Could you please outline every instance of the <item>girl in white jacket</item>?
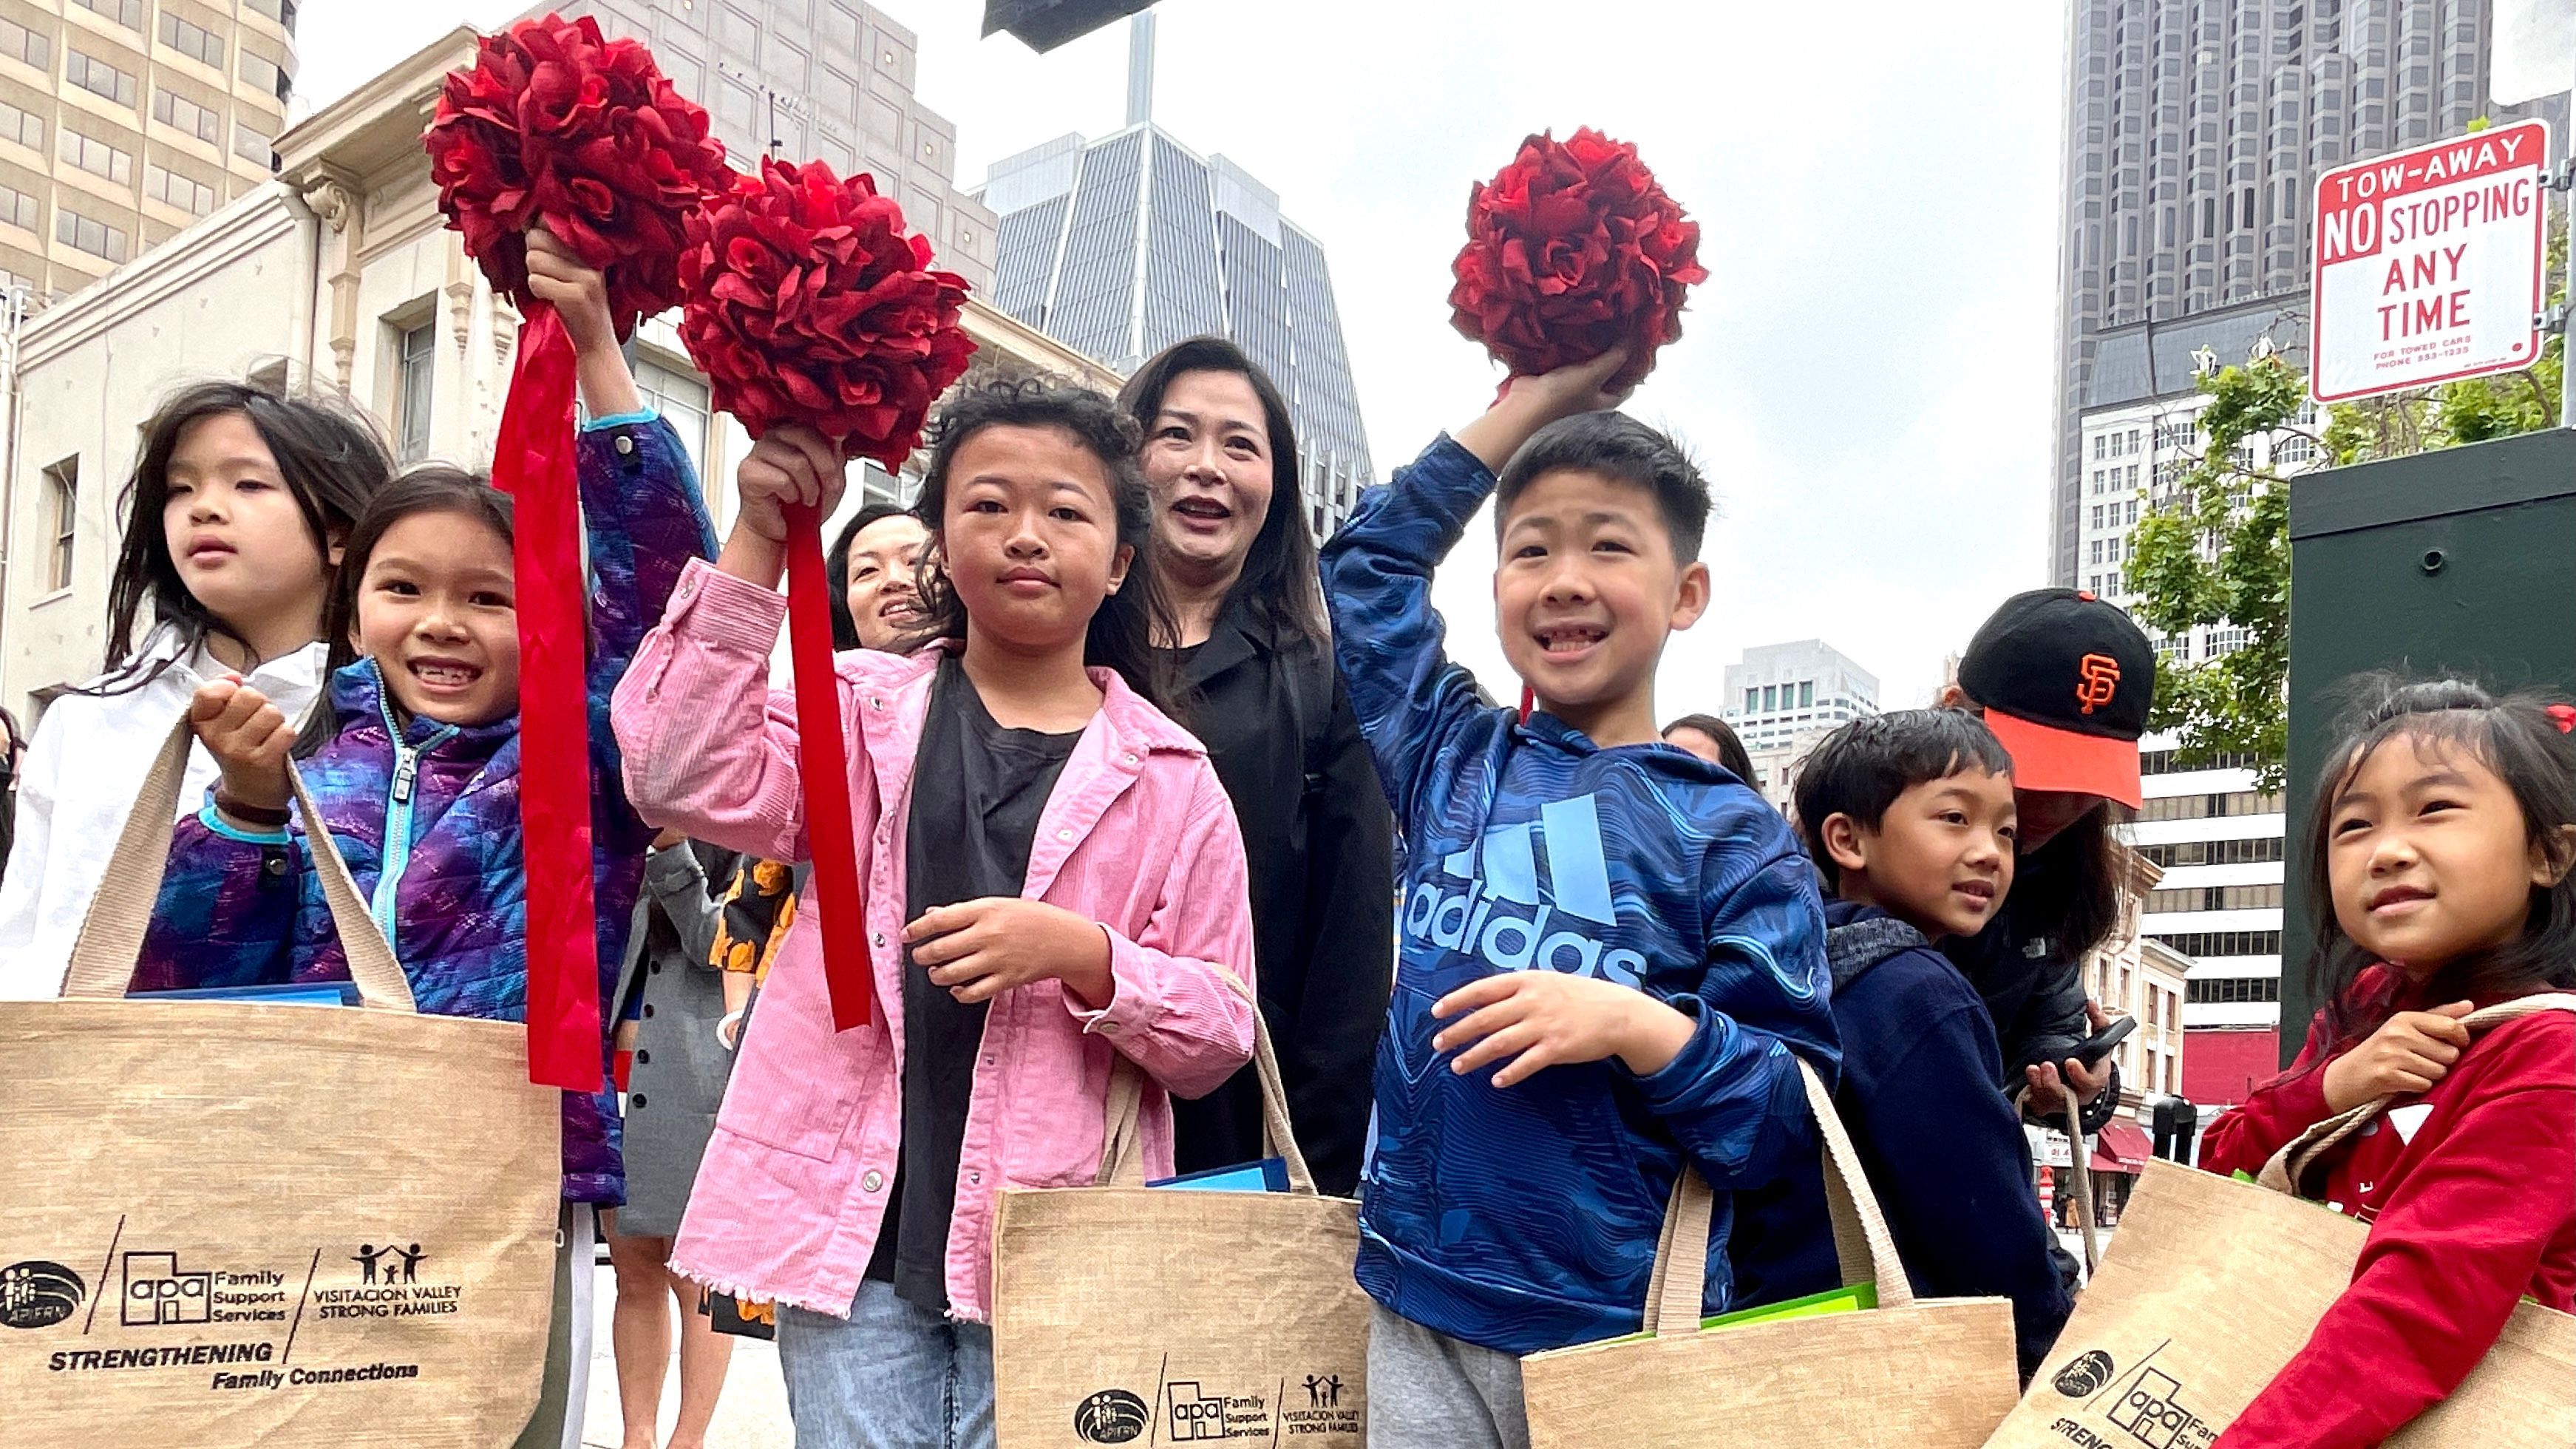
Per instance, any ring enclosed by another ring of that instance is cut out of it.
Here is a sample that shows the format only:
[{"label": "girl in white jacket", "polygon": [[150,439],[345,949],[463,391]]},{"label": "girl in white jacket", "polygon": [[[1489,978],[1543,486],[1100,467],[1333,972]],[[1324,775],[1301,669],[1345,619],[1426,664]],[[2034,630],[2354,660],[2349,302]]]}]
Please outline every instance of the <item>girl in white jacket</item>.
[{"label": "girl in white jacket", "polygon": [[[151,758],[202,683],[237,675],[298,718],[318,691],[324,651],[316,636],[346,529],[393,470],[377,429],[347,403],[277,395],[256,385],[218,381],[189,385],[170,397],[147,423],[124,504],[121,545],[112,577],[106,672],[47,706],[22,766],[14,841],[0,883],[0,999],[38,999],[58,994],[75,939]],[[194,814],[217,771],[201,745],[193,753],[179,811]]]}]

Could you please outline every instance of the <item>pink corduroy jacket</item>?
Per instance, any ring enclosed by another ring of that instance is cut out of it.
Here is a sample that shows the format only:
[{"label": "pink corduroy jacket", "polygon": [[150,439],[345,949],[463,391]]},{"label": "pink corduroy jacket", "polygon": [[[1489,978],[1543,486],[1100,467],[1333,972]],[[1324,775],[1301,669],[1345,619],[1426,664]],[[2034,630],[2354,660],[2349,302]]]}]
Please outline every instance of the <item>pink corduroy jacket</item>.
[{"label": "pink corduroy jacket", "polygon": [[[1092,670],[1105,699],[1066,763],[1040,818],[1023,893],[1100,922],[1110,940],[1114,995],[1103,1010],[1083,1009],[1054,980],[1015,989],[992,1000],[974,1075],[945,1267],[952,1317],[989,1321],[993,1216],[1001,1188],[1088,1186],[1098,1175],[1113,1054],[1129,1057],[1147,1076],[1144,1140],[1149,1172],[1168,1175],[1173,1158],[1169,1094],[1203,1095],[1250,1060],[1253,1009],[1211,963],[1250,981],[1253,955],[1245,857],[1232,807],[1200,743],[1105,670]],[[751,1020],[673,1255],[674,1271],[727,1292],[846,1316],[884,1220],[901,1147],[902,983],[910,784],[939,655],[850,652],[837,658],[875,1009],[869,1026],[833,1031],[814,903],[803,902]],[[766,687],[786,600],[693,562],[614,697],[614,722],[631,799],[645,820],[756,858],[807,860],[793,696]]]}]

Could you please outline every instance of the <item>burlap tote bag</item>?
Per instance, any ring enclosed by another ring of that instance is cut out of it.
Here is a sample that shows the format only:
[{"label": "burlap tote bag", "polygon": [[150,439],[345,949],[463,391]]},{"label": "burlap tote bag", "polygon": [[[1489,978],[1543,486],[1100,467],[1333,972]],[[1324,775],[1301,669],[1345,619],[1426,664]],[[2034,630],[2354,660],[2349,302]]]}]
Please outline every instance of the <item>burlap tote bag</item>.
[{"label": "burlap tote bag", "polygon": [[1535,1354],[1522,1360],[1531,1449],[1789,1449],[1823,1445],[1923,1449],[1976,1449],[2012,1407],[2020,1392],[2011,1309],[2007,1299],[1916,1300],[1855,1151],[1821,1079],[1801,1061],[1808,1100],[1824,1145],[1824,1173],[1835,1242],[1846,1286],[1874,1283],[1877,1308],[1703,1330],[1701,1319],[1713,1195],[1695,1172],[1685,1169],[1668,1216],[1645,1311],[1646,1336]]},{"label": "burlap tote bag", "polygon": [[[527,1083],[522,1029],[508,1023],[417,1015],[404,978],[323,830],[308,839],[365,1008],[122,999],[159,891],[190,737],[183,724],[155,762],[75,948],[62,1001],[0,1003],[0,1168],[9,1186],[0,1225],[0,1399],[8,1443],[114,1449],[393,1445],[493,1447],[512,1440],[535,1407],[545,1358],[560,1177],[559,1094]],[[295,796],[307,822],[321,818],[298,779]]]},{"label": "burlap tote bag", "polygon": [[1217,1440],[1355,1449],[1366,1441],[1365,1373],[1371,1304],[1352,1277],[1358,1242],[1358,1204],[1320,1195],[1293,1136],[1275,1057],[1257,1007],[1255,1060],[1270,1151],[1287,1162],[1289,1193],[1146,1189],[1138,1134],[1140,1079],[1123,1057],[1112,1078],[1108,1138],[1096,1187],[1003,1191],[995,1224],[993,1321],[997,1436],[1002,1449],[1062,1449]]},{"label": "burlap tote bag", "polygon": [[[2369,1232],[2367,1225],[2294,1195],[2294,1185],[2322,1153],[2383,1113],[2384,1098],[2317,1125],[2274,1155],[2259,1186],[2159,1161],[2148,1162],[2100,1268],[2028,1394],[1991,1442],[1995,1449],[2063,1449],[2070,1443],[2205,1449],[2307,1343],[2319,1319],[2346,1288]],[[2576,1318],[2525,1301],[2516,1308],[2499,1342],[2452,1397],[2386,1441],[2391,1449],[2487,1449],[2576,1443]],[[2540,1010],[2576,1010],[2576,996],[2555,995],[2504,1003],[2464,1018],[2473,1032]]]}]

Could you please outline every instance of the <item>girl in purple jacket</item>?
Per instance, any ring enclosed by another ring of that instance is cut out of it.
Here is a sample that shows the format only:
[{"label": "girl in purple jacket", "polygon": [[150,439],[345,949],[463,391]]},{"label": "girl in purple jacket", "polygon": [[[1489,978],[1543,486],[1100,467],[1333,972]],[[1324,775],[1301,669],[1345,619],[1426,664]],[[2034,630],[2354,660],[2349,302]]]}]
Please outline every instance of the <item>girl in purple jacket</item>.
[{"label": "girl in purple jacket", "polygon": [[[674,1271],[742,1297],[777,1302],[779,1352],[800,1443],[990,1446],[994,1439],[989,1244],[1000,1189],[1090,1185],[1100,1170],[1109,1082],[1121,1062],[1142,1074],[1147,1172],[1171,1172],[1170,1096],[1207,1093],[1251,1056],[1251,928],[1243,848],[1228,798],[1201,745],[1157,708],[1159,584],[1144,555],[1152,525],[1131,422],[1096,392],[1032,382],[972,388],[941,417],[918,512],[934,528],[920,653],[844,652],[837,659],[875,1019],[846,1033],[834,1030],[814,912],[800,909],[748,1033],[673,1256]],[[761,859],[808,859],[792,697],[767,688],[782,614],[783,503],[832,509],[844,481],[838,450],[808,428],[766,436],[741,466],[742,513],[716,568],[693,564],[617,695],[614,715],[634,799],[649,820]]]}]

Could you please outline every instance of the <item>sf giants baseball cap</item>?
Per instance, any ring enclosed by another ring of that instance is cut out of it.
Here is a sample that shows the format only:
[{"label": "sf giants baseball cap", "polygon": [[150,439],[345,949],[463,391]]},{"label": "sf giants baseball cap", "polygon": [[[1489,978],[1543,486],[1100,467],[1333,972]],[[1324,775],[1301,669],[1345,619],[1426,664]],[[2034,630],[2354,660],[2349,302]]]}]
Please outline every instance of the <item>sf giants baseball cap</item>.
[{"label": "sf giants baseball cap", "polygon": [[1959,666],[1960,688],[1987,711],[1985,720],[2012,757],[2017,788],[2098,795],[2137,808],[2142,802],[2138,742],[2145,729],[2154,687],[2156,655],[2148,639],[2124,611],[2087,591],[2053,588],[2022,593],[2005,602],[1977,632]]}]

